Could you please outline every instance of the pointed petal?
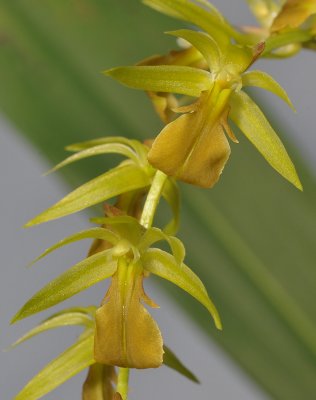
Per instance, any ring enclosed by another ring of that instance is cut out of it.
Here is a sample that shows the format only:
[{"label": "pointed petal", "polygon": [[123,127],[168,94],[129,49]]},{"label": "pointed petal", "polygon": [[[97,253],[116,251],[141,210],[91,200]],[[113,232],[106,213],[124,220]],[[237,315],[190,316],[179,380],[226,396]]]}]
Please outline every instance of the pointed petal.
[{"label": "pointed petal", "polygon": [[170,247],[174,257],[177,262],[181,265],[185,257],[185,249],[183,243],[177,238],[173,236],[168,235],[158,228],[154,227],[155,228],[150,228],[146,231],[141,240],[139,244],[139,249],[141,253],[146,250],[150,247],[155,243],[162,240],[167,241]]},{"label": "pointed petal", "polygon": [[12,320],[12,323],[51,307],[69,298],[83,290],[113,275],[117,268],[117,261],[112,260],[112,250],[105,250],[83,260],[49,283],[32,297],[17,313]]},{"label": "pointed petal", "polygon": [[270,75],[262,71],[253,71],[248,72],[244,73],[242,77],[242,86],[255,86],[269,91],[280,97],[283,100],[295,111],[295,109],[293,105],[286,92],[279,83],[274,80]]},{"label": "pointed petal", "polygon": [[221,60],[221,52],[217,44],[213,38],[206,34],[202,32],[198,32],[191,30],[185,29],[173,31],[167,33],[174,36],[183,38],[189,42],[202,54],[206,61],[210,69],[217,71],[219,68]]},{"label": "pointed petal", "polygon": [[84,184],[69,194],[50,208],[40,214],[25,225],[27,227],[35,225],[65,216],[76,212],[126,192],[136,189],[148,186],[150,182],[149,178],[145,172],[138,166],[130,163],[121,165]]},{"label": "pointed petal", "polygon": [[294,166],[281,141],[269,123],[260,109],[246,93],[240,91],[239,93],[235,93],[230,97],[231,109],[230,116],[234,122],[274,169],[277,171],[286,179],[299,189],[302,190],[302,186]]},{"label": "pointed petal", "polygon": [[162,337],[159,329],[156,323],[141,302],[143,276],[141,275],[127,282],[126,277],[121,278],[119,273],[112,277],[112,282],[107,296],[107,300],[104,305],[97,310],[96,315],[95,358],[98,362],[109,365],[132,368],[154,368],[158,367],[162,364],[163,358]]},{"label": "pointed petal", "polygon": [[132,88],[156,92],[168,92],[182,94],[195,97],[198,97],[202,91],[207,90],[211,87],[212,83],[211,75],[207,72],[196,68],[181,66],[174,66],[165,65],[161,66],[140,66],[120,67],[105,71],[105,74]]},{"label": "pointed petal", "polygon": [[116,143],[110,143],[106,144],[101,144],[81,151],[67,158],[63,161],[58,164],[48,172],[53,172],[58,170],[70,164],[86,158],[98,155],[105,154],[119,154],[126,157],[131,159],[138,165],[138,158],[136,153],[129,147],[124,144]]},{"label": "pointed petal", "polygon": [[65,238],[59,242],[52,246],[46,250],[38,257],[31,263],[31,265],[43,258],[47,255],[55,250],[60,248],[71,243],[81,240],[88,239],[100,239],[104,241],[107,241],[114,245],[119,241],[120,237],[116,234],[108,229],[104,228],[98,228],[93,228],[76,233]]},{"label": "pointed petal", "polygon": [[51,362],[44,368],[26,385],[14,399],[15,400],[35,400],[39,399],[56,388],[75,375],[95,362],[93,355],[93,334],[76,343]]},{"label": "pointed petal", "polygon": [[113,385],[116,380],[116,374],[114,366],[108,366],[96,363],[91,365],[89,369],[88,375],[83,385],[82,400],[113,400],[114,394],[114,390]]},{"label": "pointed petal", "polygon": [[154,142],[148,154],[148,160],[154,167],[176,178],[195,185],[203,187],[212,187],[217,182],[230,155],[230,148],[219,117],[212,122],[211,114],[206,101],[202,101],[198,111],[183,115],[166,126],[160,133]]},{"label": "pointed petal", "polygon": [[97,146],[108,144],[122,144],[128,146],[132,148],[137,152],[143,146],[142,143],[141,143],[136,140],[129,139],[125,137],[117,136],[105,136],[107,137],[102,137],[97,139],[86,141],[75,143],[67,146],[66,149],[68,151],[76,152],[88,149]]},{"label": "pointed petal", "polygon": [[176,371],[190,380],[196,383],[200,383],[196,376],[188,369],[184,366],[184,365],[170,349],[165,345],[164,344],[164,349],[163,364]]},{"label": "pointed petal", "polygon": [[229,42],[229,37],[232,37],[236,39],[240,37],[240,34],[231,26],[227,22],[214,6],[205,7],[206,1],[198,0],[199,5],[187,0],[142,0],[145,4],[160,12],[170,16],[193,24],[201,28],[214,37],[215,40],[222,45]]},{"label": "pointed petal", "polygon": [[67,312],[63,311],[50,317],[28,332],[14,343],[11,347],[14,347],[31,338],[34,336],[46,331],[64,326],[81,325],[85,327],[93,328],[94,324],[91,318],[88,314],[76,311],[72,312]]},{"label": "pointed petal", "polygon": [[213,303],[210,299],[204,286],[200,279],[195,275],[193,271],[184,264],[180,267],[171,255],[159,249],[149,249],[142,255],[142,261],[144,269],[152,273],[170,281],[184,290],[206,307],[213,317],[215,324],[218,329],[222,329],[222,327],[219,315]]}]

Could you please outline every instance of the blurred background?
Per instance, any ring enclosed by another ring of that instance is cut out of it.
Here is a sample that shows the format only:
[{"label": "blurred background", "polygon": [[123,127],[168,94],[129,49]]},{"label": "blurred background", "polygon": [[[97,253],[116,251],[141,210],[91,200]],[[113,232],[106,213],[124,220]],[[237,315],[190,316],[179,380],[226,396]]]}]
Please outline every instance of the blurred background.
[{"label": "blurred background", "polygon": [[[297,110],[296,115],[279,99],[260,90],[252,92],[284,141],[302,180],[305,192],[300,193],[275,173],[245,139],[238,133],[239,145],[232,144],[232,155],[220,182],[211,190],[200,190],[182,184],[183,202],[180,236],[187,248],[187,263],[202,278],[223,319],[224,332],[217,332],[208,314],[200,305],[173,286],[152,278],[145,289],[162,308],[151,312],[160,325],[166,343],[199,378],[203,384],[197,386],[167,368],[132,373],[130,399],[201,398],[248,400],[267,399],[314,400],[316,391],[316,318],[315,301],[316,277],[315,258],[316,216],[315,197],[316,140],[314,127],[316,54],[306,51],[288,60],[265,60],[255,65],[271,74],[287,91]],[[118,160],[107,156],[81,162],[58,174],[42,177],[43,173],[65,156],[64,147],[70,143],[106,135],[124,135],[141,139],[154,136],[161,126],[144,94],[123,87],[100,74],[102,70],[115,66],[132,64],[152,54],[164,53],[177,46],[175,41],[161,32],[177,29],[184,24],[153,12],[135,0],[18,0],[14,1],[0,0],[0,104],[1,238],[2,270],[0,294],[1,333],[0,338],[0,398],[9,400],[48,362],[70,345],[79,332],[74,328],[65,328],[36,337],[11,351],[6,351],[10,344],[51,312],[46,312],[9,327],[10,319],[26,300],[50,280],[84,257],[90,244],[83,242],[61,250],[29,269],[26,265],[46,248],[69,234],[88,226],[87,215],[82,213],[27,230],[21,228],[25,222],[62,197],[72,188],[115,164]],[[236,25],[255,23],[244,1],[212,1],[226,17]],[[79,399],[84,372],[44,398],[51,399]],[[98,304],[106,289],[106,284],[102,283],[58,306]]]}]

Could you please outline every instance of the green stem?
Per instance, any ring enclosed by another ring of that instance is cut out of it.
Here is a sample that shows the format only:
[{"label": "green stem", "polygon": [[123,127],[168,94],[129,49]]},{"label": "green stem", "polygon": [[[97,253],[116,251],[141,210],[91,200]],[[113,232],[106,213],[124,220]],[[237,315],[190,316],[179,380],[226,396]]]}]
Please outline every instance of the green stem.
[{"label": "green stem", "polygon": [[168,176],[162,172],[158,170],[157,171],[153,179],[151,187],[148,193],[140,220],[140,224],[147,228],[151,227],[153,220],[161,195],[165,182]]},{"label": "green stem", "polygon": [[118,379],[117,388],[117,392],[120,393],[121,396],[123,400],[127,400],[128,392],[128,388],[129,372],[129,368],[119,368]]}]

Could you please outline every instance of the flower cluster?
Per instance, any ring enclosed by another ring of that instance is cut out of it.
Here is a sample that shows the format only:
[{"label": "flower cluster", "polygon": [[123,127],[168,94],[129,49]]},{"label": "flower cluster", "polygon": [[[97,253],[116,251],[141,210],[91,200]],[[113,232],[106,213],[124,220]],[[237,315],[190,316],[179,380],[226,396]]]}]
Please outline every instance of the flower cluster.
[{"label": "flower cluster", "polygon": [[[185,291],[202,304],[213,317],[216,328],[222,329],[220,317],[202,282],[184,262],[185,254],[184,244],[175,236],[179,225],[179,192],[176,180],[207,188],[216,184],[230,155],[230,141],[238,143],[237,134],[231,129],[230,120],[246,136],[273,168],[296,187],[302,189],[296,170],[280,139],[254,100],[246,93],[245,88],[252,86],[268,90],[278,96],[293,108],[285,91],[269,74],[251,68],[260,57],[285,57],[293,54],[302,48],[315,46],[315,0],[289,0],[285,2],[269,0],[247,0],[261,27],[247,27],[237,30],[206,0],[143,0],[145,4],[167,15],[193,25],[197,29],[181,29],[167,33],[177,38],[183,48],[163,56],[154,56],[141,61],[135,66],[113,68],[104,73],[130,87],[146,91],[155,109],[165,125],[156,138],[145,143],[121,137],[107,137],[71,145],[67,149],[74,153],[54,168],[56,170],[88,157],[113,153],[126,158],[118,166],[85,183],[29,222],[28,227],[72,214],[92,206],[112,200],[112,205],[105,203],[103,217],[91,219],[96,226],[69,236],[45,251],[36,261],[63,246],[85,239],[92,239],[93,243],[86,258],[49,283],[32,297],[13,318],[13,323],[54,306],[101,281],[110,279],[109,287],[99,307],[71,308],[53,315],[20,339],[17,344],[46,330],[68,325],[79,325],[85,328],[75,343],[49,364],[22,389],[15,400],[37,400],[83,369],[89,368],[88,375],[83,387],[83,400],[126,400],[128,368],[156,368],[164,364],[176,370],[193,381],[198,381],[164,343],[159,327],[145,307],[159,307],[144,291],[144,280],[153,274],[171,282]],[[172,218],[165,227],[153,227],[155,214],[161,197],[165,199],[172,211]],[[157,243],[164,241],[169,245],[169,252],[161,249]]]}]

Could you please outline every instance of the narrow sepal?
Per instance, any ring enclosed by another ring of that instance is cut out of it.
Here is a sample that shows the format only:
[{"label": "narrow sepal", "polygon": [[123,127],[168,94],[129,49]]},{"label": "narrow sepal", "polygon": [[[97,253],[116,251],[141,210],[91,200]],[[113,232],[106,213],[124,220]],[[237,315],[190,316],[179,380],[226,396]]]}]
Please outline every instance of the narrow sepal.
[{"label": "narrow sepal", "polygon": [[280,139],[269,123],[260,109],[252,99],[247,94],[242,91],[238,93],[233,93],[230,100],[231,107],[230,116],[233,121],[253,144],[273,168],[281,174],[286,179],[299,189],[302,190],[302,186],[294,166],[285,148]]},{"label": "narrow sepal", "polygon": [[206,307],[214,319],[215,324],[218,329],[222,329],[222,326],[218,312],[212,301],[211,301],[203,284],[193,271],[184,264],[183,263],[180,267],[173,256],[159,249],[149,249],[142,255],[142,262],[145,270],[170,281],[184,290]]},{"label": "narrow sepal", "polygon": [[27,227],[35,225],[65,216],[71,214],[107,200],[120,194],[150,185],[150,179],[146,173],[138,166],[132,163],[125,163],[113,169],[84,184],[69,194],[50,208],[40,214],[25,225]]},{"label": "narrow sepal", "polygon": [[73,345],[52,361],[35,376],[20,392],[13,400],[35,400],[39,399],[56,388],[75,375],[91,365],[95,362],[93,355],[93,335],[91,334]]},{"label": "narrow sepal", "polygon": [[186,29],[168,32],[168,34],[185,39],[189,42],[202,54],[206,61],[211,71],[218,71],[221,61],[221,52],[219,47],[214,39],[205,33]]},{"label": "narrow sepal", "polygon": [[183,243],[177,238],[173,236],[168,235],[158,228],[149,228],[144,234],[139,244],[140,253],[146,250],[150,247],[155,243],[161,241],[166,241],[169,245],[175,259],[180,266],[185,258],[185,249]]},{"label": "narrow sepal", "polygon": [[72,243],[78,241],[86,239],[98,239],[103,240],[109,242],[114,245],[118,242],[119,236],[112,231],[106,228],[96,227],[98,228],[93,228],[76,233],[65,238],[54,245],[45,250],[42,254],[33,261],[30,265],[32,265],[52,252],[64,246]]},{"label": "narrow sepal", "polygon": [[207,90],[211,87],[212,83],[211,75],[206,71],[195,68],[182,66],[176,66],[162,65],[160,66],[138,66],[120,67],[105,71],[105,74],[132,88],[137,89],[156,92],[166,92],[182,94],[195,97],[200,96],[201,92]]},{"label": "narrow sepal", "polygon": [[112,261],[112,254],[111,250],[105,250],[87,258],[77,264],[49,283],[32,297],[17,313],[12,320],[12,323],[49,308],[69,298],[83,290],[111,276],[115,273],[117,266],[117,261]]},{"label": "narrow sepal", "polygon": [[78,152],[62,161],[48,172],[53,172],[58,170],[70,164],[86,158],[104,154],[118,154],[126,157],[131,159],[137,164],[139,160],[136,153],[129,147],[124,144],[116,143],[109,143],[105,144],[102,144],[92,147],[86,149]]},{"label": "narrow sepal", "polygon": [[87,328],[94,328],[94,322],[90,314],[86,312],[77,311],[80,308],[74,308],[61,311],[48,318],[32,329],[15,342],[12,346],[12,348],[31,338],[39,334],[48,330],[54,329],[65,326],[81,325]]},{"label": "narrow sepal", "polygon": [[279,97],[283,100],[295,111],[295,109],[291,101],[286,92],[281,85],[277,82],[268,74],[262,71],[253,70],[245,73],[242,76],[242,86],[253,86],[261,88],[269,91],[273,93]]}]

